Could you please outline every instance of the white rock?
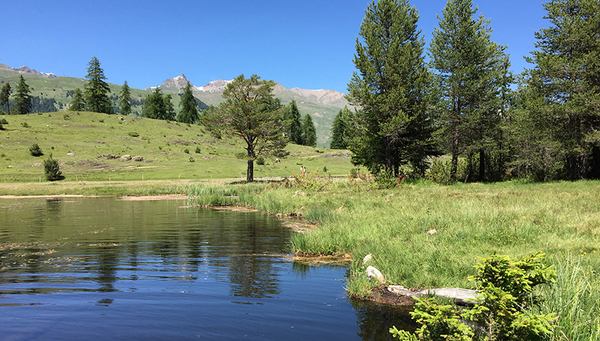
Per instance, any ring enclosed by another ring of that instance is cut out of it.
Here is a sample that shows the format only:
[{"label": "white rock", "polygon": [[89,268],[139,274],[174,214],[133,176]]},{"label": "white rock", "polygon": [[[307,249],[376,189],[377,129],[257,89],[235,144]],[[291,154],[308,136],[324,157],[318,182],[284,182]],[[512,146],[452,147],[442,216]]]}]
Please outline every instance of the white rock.
[{"label": "white rock", "polygon": [[432,229],[428,231],[428,234],[432,235],[437,233],[437,230],[436,229]]},{"label": "white rock", "polygon": [[71,152],[66,154],[68,155],[66,156],[74,156],[75,154]]},{"label": "white rock", "polygon": [[375,278],[379,280],[382,284],[384,281],[384,279],[382,274],[379,270],[372,266],[368,266],[366,270],[367,274],[370,279]]}]

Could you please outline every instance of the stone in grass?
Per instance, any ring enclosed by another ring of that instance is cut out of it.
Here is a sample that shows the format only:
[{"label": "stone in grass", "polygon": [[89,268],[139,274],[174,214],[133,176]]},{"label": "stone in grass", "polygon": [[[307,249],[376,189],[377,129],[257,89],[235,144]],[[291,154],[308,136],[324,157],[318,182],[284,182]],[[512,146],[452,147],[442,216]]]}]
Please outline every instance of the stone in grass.
[{"label": "stone in grass", "polygon": [[119,159],[123,160],[128,161],[132,159],[131,155],[124,155]]},{"label": "stone in grass", "polygon": [[135,161],[140,162],[144,160],[144,158],[140,156],[135,156],[134,158],[133,156],[133,161]]},{"label": "stone in grass", "polygon": [[380,282],[383,283],[384,281],[383,275],[382,274],[379,270],[372,266],[368,266],[366,270],[367,274],[370,279],[375,278]]},{"label": "stone in grass", "polygon": [[458,288],[440,288],[434,289],[412,290],[399,285],[389,285],[388,291],[402,296],[421,297],[433,295],[454,300],[457,304],[470,305],[477,304],[476,299],[479,295],[477,291],[468,289]]}]

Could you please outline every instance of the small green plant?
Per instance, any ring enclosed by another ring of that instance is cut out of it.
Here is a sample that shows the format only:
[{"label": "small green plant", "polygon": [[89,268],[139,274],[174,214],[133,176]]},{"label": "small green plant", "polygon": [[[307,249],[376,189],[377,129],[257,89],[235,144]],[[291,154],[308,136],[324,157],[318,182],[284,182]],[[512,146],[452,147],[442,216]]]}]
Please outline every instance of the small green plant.
[{"label": "small green plant", "polygon": [[7,120],[5,118],[1,118],[3,119],[0,119],[0,124],[7,125],[9,124]]},{"label": "small green plant", "polygon": [[63,117],[64,120],[70,120],[71,119],[69,115],[68,114],[64,114]]},{"label": "small green plant", "polygon": [[104,123],[104,119],[100,119],[99,122],[100,123]]},{"label": "small green plant", "polygon": [[53,181],[60,180],[64,179],[64,176],[62,176],[62,171],[61,173],[58,161],[52,158],[52,154],[50,154],[49,158],[45,160],[44,161],[44,170],[46,178],[49,181]]},{"label": "small green plant", "polygon": [[[552,266],[544,265],[545,253],[537,252],[524,257],[520,260],[511,259],[507,256],[492,255],[490,258],[484,259],[476,266],[478,274],[468,279],[477,282],[480,295],[474,308],[461,310],[451,305],[442,305],[435,303],[435,299],[417,299],[416,310],[410,314],[422,326],[413,334],[392,327],[389,332],[399,340],[407,341],[428,340],[452,340],[456,341],[483,340],[534,340],[552,336],[552,323],[557,317],[553,314],[537,314],[527,311],[535,301],[532,296],[533,286],[554,282],[556,273]],[[462,322],[467,320],[470,324]]]},{"label": "small green plant", "polygon": [[30,127],[27,122],[22,122],[21,124],[23,128],[29,128]]},{"label": "small green plant", "polygon": [[128,135],[131,137],[139,137],[139,134],[136,132],[128,132]]},{"label": "small green plant", "polygon": [[34,143],[29,149],[31,155],[35,157],[38,157],[44,155],[42,150],[38,144],[36,143]]},{"label": "small green plant", "polygon": [[265,160],[263,156],[261,155],[256,158],[256,161],[257,165],[265,165]]},{"label": "small green plant", "polygon": [[188,148],[185,148],[183,151],[184,153],[189,154],[189,152],[190,152]]},{"label": "small green plant", "polygon": [[200,154],[201,152],[201,151],[200,147],[196,147],[195,152],[196,154]]},{"label": "small green plant", "polygon": [[191,157],[189,157],[189,162],[195,162],[195,160]]},{"label": "small green plant", "polygon": [[359,169],[357,168],[353,168],[350,170],[349,177],[353,179],[358,178],[359,173]]}]

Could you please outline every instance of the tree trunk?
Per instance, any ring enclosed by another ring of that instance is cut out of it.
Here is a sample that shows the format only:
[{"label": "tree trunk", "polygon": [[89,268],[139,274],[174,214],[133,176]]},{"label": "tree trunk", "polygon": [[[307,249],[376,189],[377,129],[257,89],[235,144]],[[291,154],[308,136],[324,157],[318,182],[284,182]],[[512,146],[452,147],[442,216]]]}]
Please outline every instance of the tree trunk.
[{"label": "tree trunk", "polygon": [[480,149],[479,156],[480,156],[479,165],[479,181],[481,182],[485,181],[485,153],[483,149]]},{"label": "tree trunk", "polygon": [[249,159],[247,162],[247,176],[246,181],[249,182],[253,182],[254,178],[253,177],[253,167],[254,159]]},{"label": "tree trunk", "polygon": [[451,174],[451,180],[456,182],[457,178],[457,174],[459,147],[459,136],[458,132],[454,132],[453,134],[452,145],[452,161]]}]

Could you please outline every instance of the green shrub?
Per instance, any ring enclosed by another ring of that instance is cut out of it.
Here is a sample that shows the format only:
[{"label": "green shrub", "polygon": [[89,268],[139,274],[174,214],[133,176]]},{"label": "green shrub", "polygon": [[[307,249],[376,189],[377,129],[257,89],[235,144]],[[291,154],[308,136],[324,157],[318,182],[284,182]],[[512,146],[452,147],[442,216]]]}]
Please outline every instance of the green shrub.
[{"label": "green shrub", "polygon": [[257,165],[265,165],[265,158],[262,156],[258,156],[258,158],[256,160]]},{"label": "green shrub", "polygon": [[29,149],[31,155],[36,157],[44,155],[42,150],[37,143],[34,143]]},{"label": "green shrub", "polygon": [[190,150],[189,152],[189,149],[185,148],[183,151],[184,153],[189,154]]},{"label": "green shrub", "polygon": [[64,179],[64,176],[62,176],[62,171],[61,173],[58,161],[52,158],[52,154],[50,154],[49,158],[45,160],[44,161],[44,170],[46,178],[49,181],[53,181],[60,180]]},{"label": "green shrub", "polygon": [[196,147],[195,152],[195,153],[200,154],[201,152],[201,151],[200,147]]},{"label": "green shrub", "polygon": [[1,118],[3,119],[0,119],[0,124],[7,125],[9,124],[7,120],[5,118]]},{"label": "green shrub", "polygon": [[128,132],[128,135],[131,137],[139,137],[139,134],[136,132]]},{"label": "green shrub", "polygon": [[21,124],[23,128],[29,128],[30,127],[27,122],[22,122]]},{"label": "green shrub", "polygon": [[64,114],[63,117],[64,120],[70,120],[71,119],[69,115],[68,114]]},{"label": "green shrub", "polygon": [[[535,340],[551,336],[553,328],[551,324],[556,320],[555,314],[536,314],[528,311],[536,301],[532,296],[533,286],[554,282],[556,273],[553,267],[544,264],[545,254],[540,252],[524,257],[520,260],[495,255],[483,260],[476,266],[478,273],[469,279],[477,282],[480,295],[476,301],[477,305],[471,309],[462,310],[450,305],[442,305],[435,303],[435,298],[423,299],[417,298],[416,310],[410,314],[422,327],[416,330],[416,335],[392,327],[389,332],[399,340],[409,341],[426,340],[454,340],[458,341],[481,340]],[[462,321],[472,322],[467,324]]]}]

